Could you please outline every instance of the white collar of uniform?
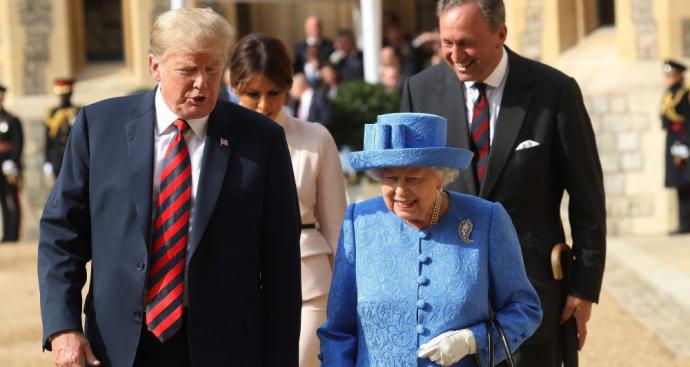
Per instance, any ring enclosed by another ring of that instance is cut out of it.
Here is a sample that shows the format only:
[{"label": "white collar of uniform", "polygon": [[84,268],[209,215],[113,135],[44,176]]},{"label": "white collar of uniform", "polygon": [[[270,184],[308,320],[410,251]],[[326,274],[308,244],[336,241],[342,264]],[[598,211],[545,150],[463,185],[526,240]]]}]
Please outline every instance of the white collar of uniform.
[{"label": "white collar of uniform", "polygon": [[[155,102],[157,133],[159,136],[165,133],[169,129],[173,122],[179,118],[169,107],[165,102],[162,96],[160,86],[159,84],[156,91]],[[208,124],[209,115],[196,119],[190,119],[186,120],[194,134],[198,137],[202,139],[205,137]]]},{"label": "white collar of uniform", "polygon": [[[493,71],[483,82],[486,85],[491,88],[499,88],[506,76],[508,68],[508,55],[507,48],[503,47],[502,57],[499,63]],[[469,81],[464,83],[467,89],[472,88],[477,81]]]}]

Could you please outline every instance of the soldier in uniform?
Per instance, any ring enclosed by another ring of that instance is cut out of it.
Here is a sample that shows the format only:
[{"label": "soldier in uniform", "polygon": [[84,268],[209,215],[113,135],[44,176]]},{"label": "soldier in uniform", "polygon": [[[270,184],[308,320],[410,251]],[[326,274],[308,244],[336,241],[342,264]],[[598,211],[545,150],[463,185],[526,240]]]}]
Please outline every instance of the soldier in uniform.
[{"label": "soldier in uniform", "polygon": [[50,109],[47,114],[45,122],[46,126],[45,162],[43,167],[44,173],[50,180],[54,180],[59,174],[68,137],[73,124],[79,111],[79,107],[72,105],[71,99],[74,81],[70,79],[57,79],[54,84],[53,91],[60,99],[59,105]]},{"label": "soldier in uniform", "polygon": [[665,152],[666,163],[665,187],[676,188],[678,195],[679,227],[670,234],[679,234],[690,233],[690,145],[690,100],[689,89],[685,86],[683,73],[687,69],[684,65],[672,60],[666,60],[663,67],[667,89],[663,97],[661,114],[662,126],[667,132]]},{"label": "soldier in uniform", "polygon": [[0,177],[0,205],[2,210],[3,224],[3,231],[2,242],[17,241],[19,236],[20,226],[20,211],[19,192],[21,168],[21,159],[23,143],[23,133],[21,124],[19,119],[4,109],[3,105],[6,88],[0,84],[0,160],[3,174]]}]

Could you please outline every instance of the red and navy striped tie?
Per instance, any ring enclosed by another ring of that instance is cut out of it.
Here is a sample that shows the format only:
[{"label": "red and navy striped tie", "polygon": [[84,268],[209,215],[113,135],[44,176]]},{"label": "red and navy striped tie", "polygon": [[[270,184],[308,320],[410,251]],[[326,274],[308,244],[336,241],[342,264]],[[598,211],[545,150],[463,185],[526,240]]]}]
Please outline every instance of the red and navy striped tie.
[{"label": "red and navy striped tie", "polygon": [[471,127],[472,147],[474,154],[473,162],[478,183],[480,188],[483,184],[483,180],[487,171],[490,148],[490,120],[488,99],[485,92],[486,84],[478,82],[472,86],[478,90],[479,95],[474,104]]},{"label": "red and navy striped tie", "polygon": [[160,186],[156,209],[156,216],[153,227],[153,243],[150,250],[148,289],[146,300],[146,327],[163,343],[182,327],[182,320],[184,276],[187,248],[192,184],[191,173],[191,162],[183,134],[190,128],[187,122],[178,118],[173,124],[178,129],[165,154],[160,175]]}]

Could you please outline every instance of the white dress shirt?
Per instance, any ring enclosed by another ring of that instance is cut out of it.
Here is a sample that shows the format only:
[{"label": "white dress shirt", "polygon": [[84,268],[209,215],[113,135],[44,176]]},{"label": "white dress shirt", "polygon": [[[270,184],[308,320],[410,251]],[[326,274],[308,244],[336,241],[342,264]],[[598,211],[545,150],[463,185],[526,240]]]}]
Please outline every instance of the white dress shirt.
[{"label": "white dress shirt", "polygon": [[[160,174],[163,168],[163,163],[166,151],[173,139],[176,133],[176,129],[172,123],[179,118],[168,106],[164,101],[159,87],[156,93],[155,98],[156,122],[154,134],[154,166],[152,220],[152,224],[155,220],[156,214],[157,201],[160,185]],[[208,115],[198,119],[187,119],[190,128],[184,135],[185,142],[188,150],[191,163],[192,181],[189,224],[188,233],[192,233],[197,189],[199,180],[204,149],[209,116]],[[187,276],[185,271],[184,302],[185,306],[187,303]]]},{"label": "white dress shirt", "polygon": [[314,92],[313,88],[308,88],[304,92],[300,98],[300,103],[297,111],[296,112],[296,118],[297,118],[303,121],[308,121],[309,111],[311,107]]},{"label": "white dress shirt", "polygon": [[[504,48],[502,57],[499,63],[490,75],[482,82],[486,84],[486,93],[489,104],[490,130],[490,144],[492,143],[497,119],[499,112],[509,68],[508,51]],[[479,93],[477,89],[473,87],[476,81],[463,82],[465,89],[465,98],[468,126],[471,130],[472,117],[474,105],[479,97]]]}]

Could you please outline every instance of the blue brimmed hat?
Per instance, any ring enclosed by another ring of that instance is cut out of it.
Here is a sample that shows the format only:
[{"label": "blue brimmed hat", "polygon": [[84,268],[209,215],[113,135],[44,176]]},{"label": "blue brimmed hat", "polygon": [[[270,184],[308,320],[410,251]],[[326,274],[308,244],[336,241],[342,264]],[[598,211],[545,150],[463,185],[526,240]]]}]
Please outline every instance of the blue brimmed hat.
[{"label": "blue brimmed hat", "polygon": [[445,167],[461,169],[465,169],[471,161],[473,153],[465,149],[447,147],[446,143],[447,127],[447,120],[443,117],[431,114],[417,113],[392,113],[378,116],[376,124],[366,124],[364,134],[364,147],[363,151],[349,153],[348,157],[353,168],[357,170],[364,170],[397,167]]}]

